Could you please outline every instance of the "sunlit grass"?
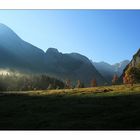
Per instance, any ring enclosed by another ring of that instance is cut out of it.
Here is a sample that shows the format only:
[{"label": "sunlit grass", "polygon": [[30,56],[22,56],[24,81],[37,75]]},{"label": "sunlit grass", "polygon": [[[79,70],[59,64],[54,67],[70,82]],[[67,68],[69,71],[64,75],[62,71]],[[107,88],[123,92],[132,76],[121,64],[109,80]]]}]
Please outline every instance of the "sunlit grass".
[{"label": "sunlit grass", "polygon": [[37,96],[54,95],[58,95],[56,94],[61,95],[59,94],[64,95],[69,95],[73,96],[82,95],[93,95],[97,96],[95,95],[106,96],[113,96],[127,94],[125,95],[130,94],[138,94],[140,91],[140,84],[135,84],[134,86],[126,85],[121,85],[105,86],[97,87],[83,88],[67,89],[63,89],[47,90],[41,90],[25,91],[12,91],[4,92],[2,93],[7,93],[11,94],[13,93],[22,94],[26,94],[30,96]]},{"label": "sunlit grass", "polygon": [[114,93],[119,93],[123,94],[124,92],[124,94],[129,92],[130,93],[134,93],[140,91],[140,84],[137,84],[133,86],[133,87],[129,85],[125,86],[127,85],[123,85],[107,86],[98,87],[82,88],[68,89],[52,90],[46,90],[34,91],[30,91],[27,93],[38,94],[42,95],[55,94],[70,94],[74,95],[85,94],[101,94],[105,96],[113,93],[116,94]]}]

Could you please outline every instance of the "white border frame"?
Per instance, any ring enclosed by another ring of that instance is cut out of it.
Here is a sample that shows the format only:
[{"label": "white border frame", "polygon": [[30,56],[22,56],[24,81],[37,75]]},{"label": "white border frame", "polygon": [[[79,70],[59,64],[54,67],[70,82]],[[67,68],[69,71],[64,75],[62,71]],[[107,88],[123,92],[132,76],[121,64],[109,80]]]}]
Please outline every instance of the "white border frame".
[{"label": "white border frame", "polygon": [[140,7],[140,0],[0,0],[0,9],[139,9]]}]

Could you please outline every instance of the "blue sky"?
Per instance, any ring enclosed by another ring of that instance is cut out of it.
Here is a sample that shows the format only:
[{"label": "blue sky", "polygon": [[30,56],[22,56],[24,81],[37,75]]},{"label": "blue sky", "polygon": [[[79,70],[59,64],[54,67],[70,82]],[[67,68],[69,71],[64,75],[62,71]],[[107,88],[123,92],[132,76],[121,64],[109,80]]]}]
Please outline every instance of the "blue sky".
[{"label": "blue sky", "polygon": [[24,40],[46,51],[50,47],[57,48],[60,52],[67,53],[76,52],[80,53],[97,62],[101,61],[105,61],[112,64],[127,59],[131,60],[134,53],[139,49],[140,45],[140,10],[0,10],[0,22],[7,25],[13,30]]}]

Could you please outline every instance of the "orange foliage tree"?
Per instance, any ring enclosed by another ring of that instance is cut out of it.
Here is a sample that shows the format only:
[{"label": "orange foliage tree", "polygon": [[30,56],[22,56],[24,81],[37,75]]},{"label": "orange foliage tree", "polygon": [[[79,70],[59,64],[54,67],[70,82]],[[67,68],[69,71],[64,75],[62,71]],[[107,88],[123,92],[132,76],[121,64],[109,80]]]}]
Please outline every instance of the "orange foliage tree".
[{"label": "orange foliage tree", "polygon": [[91,82],[91,87],[96,87],[97,86],[97,82],[96,79],[93,79]]},{"label": "orange foliage tree", "polygon": [[116,73],[113,77],[112,82],[113,85],[117,83],[118,79],[118,77]]},{"label": "orange foliage tree", "polygon": [[132,87],[134,83],[139,81],[140,79],[140,70],[138,68],[129,66],[127,70],[125,72],[123,79],[123,83],[126,84],[131,84]]},{"label": "orange foliage tree", "polygon": [[77,80],[77,84],[76,87],[79,88],[84,88],[84,83],[79,80]]}]

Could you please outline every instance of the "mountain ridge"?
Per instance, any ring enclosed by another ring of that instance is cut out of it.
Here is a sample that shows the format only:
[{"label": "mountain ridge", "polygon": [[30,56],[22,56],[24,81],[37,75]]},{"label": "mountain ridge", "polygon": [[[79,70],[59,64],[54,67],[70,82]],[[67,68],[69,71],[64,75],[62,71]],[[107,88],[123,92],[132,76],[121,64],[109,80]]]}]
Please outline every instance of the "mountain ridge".
[{"label": "mountain ridge", "polygon": [[71,81],[76,83],[77,80],[81,80],[83,82],[87,85],[89,85],[92,79],[96,79],[99,85],[103,85],[106,81],[102,76],[91,63],[89,59],[87,57],[77,53],[64,54],[60,52],[56,49],[54,48],[50,48],[45,52],[39,48],[27,42],[22,39],[12,30],[8,27],[3,24],[0,24],[0,31],[3,30],[0,34],[0,68],[10,68],[24,71],[29,72],[42,73],[46,73],[50,75],[54,76],[63,80],[70,79]]}]

